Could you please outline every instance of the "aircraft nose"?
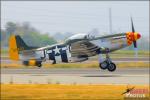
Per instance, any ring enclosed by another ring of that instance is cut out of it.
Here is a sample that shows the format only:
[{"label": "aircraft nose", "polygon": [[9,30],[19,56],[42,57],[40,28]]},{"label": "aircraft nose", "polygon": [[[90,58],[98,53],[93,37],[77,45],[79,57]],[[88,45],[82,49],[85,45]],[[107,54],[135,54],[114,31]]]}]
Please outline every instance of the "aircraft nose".
[{"label": "aircraft nose", "polygon": [[141,34],[139,33],[137,33],[137,39],[140,39],[141,38]]},{"label": "aircraft nose", "polygon": [[129,45],[131,45],[133,41],[135,41],[141,38],[141,34],[137,32],[132,33],[134,32],[128,32],[126,33],[127,43]]},{"label": "aircraft nose", "polygon": [[141,37],[140,33],[136,33],[135,31],[133,40],[136,41],[136,40],[141,38]]}]

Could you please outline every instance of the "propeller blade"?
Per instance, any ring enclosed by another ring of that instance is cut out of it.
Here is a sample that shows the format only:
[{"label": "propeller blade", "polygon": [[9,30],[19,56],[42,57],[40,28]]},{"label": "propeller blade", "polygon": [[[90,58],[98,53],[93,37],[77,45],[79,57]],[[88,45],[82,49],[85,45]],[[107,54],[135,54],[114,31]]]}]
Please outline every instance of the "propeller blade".
[{"label": "propeller blade", "polygon": [[[138,52],[137,43],[134,39],[133,44],[134,46],[135,58],[139,57],[138,56]],[[135,31],[133,21],[131,16],[131,22],[132,28],[132,32],[135,33]]]},{"label": "propeller blade", "polygon": [[134,49],[136,59],[138,57],[138,53],[137,42],[135,41],[133,41]]},{"label": "propeller blade", "polygon": [[[131,18],[132,30],[133,34],[135,31],[133,21],[131,16]],[[137,42],[135,41],[133,41],[134,48],[137,48]]]},{"label": "propeller blade", "polygon": [[133,41],[134,48],[137,48],[137,42],[135,41]]},{"label": "propeller blade", "polygon": [[131,16],[131,19],[132,29],[133,34],[135,31],[132,18]]}]

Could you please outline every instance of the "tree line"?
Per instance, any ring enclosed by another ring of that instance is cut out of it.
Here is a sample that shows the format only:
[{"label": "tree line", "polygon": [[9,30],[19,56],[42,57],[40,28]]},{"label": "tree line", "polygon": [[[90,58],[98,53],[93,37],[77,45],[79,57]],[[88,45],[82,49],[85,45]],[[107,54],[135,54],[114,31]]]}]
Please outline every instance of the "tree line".
[{"label": "tree line", "polygon": [[33,27],[27,22],[20,24],[21,23],[7,22],[5,26],[5,29],[1,30],[1,47],[6,47],[7,49],[8,45],[9,37],[14,34],[16,35],[20,35],[23,39],[27,45],[31,46],[35,46],[38,47],[54,44],[58,42],[51,36],[47,33],[42,33]]}]

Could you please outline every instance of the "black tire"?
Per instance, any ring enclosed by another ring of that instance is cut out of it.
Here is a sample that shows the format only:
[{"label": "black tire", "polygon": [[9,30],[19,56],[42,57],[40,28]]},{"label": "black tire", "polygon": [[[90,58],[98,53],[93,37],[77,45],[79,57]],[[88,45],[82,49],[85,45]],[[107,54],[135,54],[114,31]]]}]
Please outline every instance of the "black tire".
[{"label": "black tire", "polygon": [[99,67],[102,69],[107,69],[108,68],[108,64],[107,61],[105,61],[101,63],[100,62]]},{"label": "black tire", "polygon": [[110,63],[108,67],[108,71],[112,72],[116,70],[116,65],[114,63]]},{"label": "black tire", "polygon": [[40,63],[36,66],[40,68],[42,67],[42,64]]}]

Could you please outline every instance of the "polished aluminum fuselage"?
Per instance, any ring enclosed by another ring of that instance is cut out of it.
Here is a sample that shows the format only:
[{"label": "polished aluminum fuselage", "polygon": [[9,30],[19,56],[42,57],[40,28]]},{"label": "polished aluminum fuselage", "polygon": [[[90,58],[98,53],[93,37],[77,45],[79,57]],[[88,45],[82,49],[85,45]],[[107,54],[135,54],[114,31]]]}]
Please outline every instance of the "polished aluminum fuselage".
[{"label": "polished aluminum fuselage", "polygon": [[111,52],[128,46],[127,42],[126,33],[121,33],[119,34],[115,34],[104,36],[97,37],[93,36],[84,35],[84,34],[72,36],[73,37],[68,38],[65,42],[61,44],[57,44],[52,46],[48,46],[36,49],[37,50],[24,51],[19,54],[21,60],[26,61],[31,59],[42,60],[40,61],[51,60],[56,60],[56,63],[65,62],[65,63],[70,62],[75,62],[87,60],[88,57],[94,56],[101,53],[103,54],[106,53],[105,50],[105,48],[108,48],[110,51]]}]

